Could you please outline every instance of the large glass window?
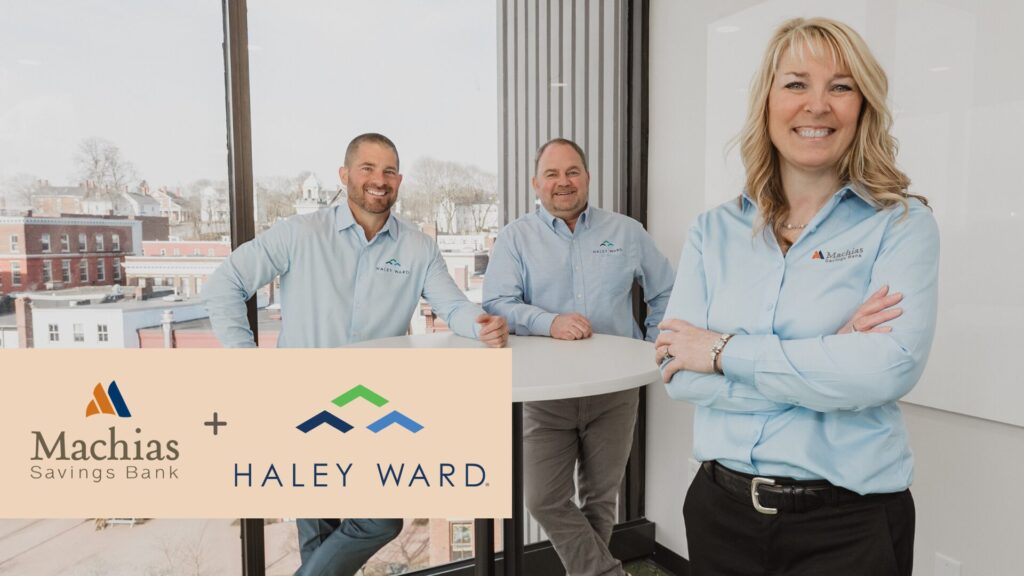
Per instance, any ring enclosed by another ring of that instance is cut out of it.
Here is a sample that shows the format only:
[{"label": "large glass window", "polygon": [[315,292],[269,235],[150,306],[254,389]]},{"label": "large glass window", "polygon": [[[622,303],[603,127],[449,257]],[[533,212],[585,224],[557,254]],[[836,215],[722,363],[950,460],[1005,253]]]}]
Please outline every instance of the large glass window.
[{"label": "large glass window", "polygon": [[[221,240],[226,231],[228,205],[219,206],[218,214],[225,227],[205,227],[201,192],[209,186],[226,191],[227,172],[222,3],[205,0],[158,2],[5,0],[0,8],[0,203],[4,217],[26,218],[19,240],[25,289],[30,291],[36,347],[63,348],[82,347],[137,348],[145,344],[142,332],[159,326],[146,326],[144,309],[168,294],[154,289],[148,277],[131,273],[147,241]],[[103,518],[0,520],[0,573],[22,574],[141,575],[241,575],[240,531],[238,520]],[[166,300],[178,320],[203,319],[206,310],[194,299]],[[179,273],[190,277],[209,272],[209,263]],[[58,263],[34,257],[51,251],[65,253]],[[70,307],[66,303],[72,296],[91,305]],[[95,260],[91,252],[113,252]],[[125,285],[122,291],[111,289],[113,283]]]}]

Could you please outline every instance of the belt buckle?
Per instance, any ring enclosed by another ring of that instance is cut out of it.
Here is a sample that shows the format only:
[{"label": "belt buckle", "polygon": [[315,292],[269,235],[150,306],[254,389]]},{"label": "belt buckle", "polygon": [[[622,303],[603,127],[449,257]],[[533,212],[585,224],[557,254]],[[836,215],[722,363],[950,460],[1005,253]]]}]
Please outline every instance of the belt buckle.
[{"label": "belt buckle", "polygon": [[775,479],[760,477],[754,477],[751,481],[751,486],[750,490],[752,503],[755,510],[760,513],[768,515],[774,515],[778,513],[777,508],[771,508],[760,505],[759,496],[758,487],[762,485],[775,485]]}]

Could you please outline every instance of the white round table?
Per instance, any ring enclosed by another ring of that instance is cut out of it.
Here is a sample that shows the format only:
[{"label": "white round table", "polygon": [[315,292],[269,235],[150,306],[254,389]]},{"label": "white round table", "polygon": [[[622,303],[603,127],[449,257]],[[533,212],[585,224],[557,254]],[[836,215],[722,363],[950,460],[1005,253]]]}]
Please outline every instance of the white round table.
[{"label": "white round table", "polygon": [[[639,387],[661,380],[655,361],[655,350],[652,343],[630,338],[595,333],[591,338],[575,341],[563,341],[547,337],[511,336],[508,346],[513,352],[512,396],[513,404],[513,517],[504,524],[504,549],[513,551],[512,555],[504,554],[504,574],[522,575],[524,540],[522,465],[522,402],[572,398],[605,394]],[[450,333],[394,337],[363,342],[350,346],[373,348],[485,348],[482,343]],[[476,520],[476,573],[481,576],[494,573],[493,525],[491,520]]]}]

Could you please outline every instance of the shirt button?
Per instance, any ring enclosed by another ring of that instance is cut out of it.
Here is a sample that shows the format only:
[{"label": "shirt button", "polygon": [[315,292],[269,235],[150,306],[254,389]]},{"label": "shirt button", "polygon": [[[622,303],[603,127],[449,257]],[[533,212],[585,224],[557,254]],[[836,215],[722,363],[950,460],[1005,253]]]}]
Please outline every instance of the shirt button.
[{"label": "shirt button", "polygon": [[577,294],[576,297],[577,299],[581,299],[582,298],[582,294]]},{"label": "shirt button", "polygon": [[775,304],[774,303],[770,303],[766,305],[766,310],[771,311],[775,308]]},{"label": "shirt button", "polygon": [[575,266],[574,267],[575,270],[579,270],[579,266],[577,265]]}]

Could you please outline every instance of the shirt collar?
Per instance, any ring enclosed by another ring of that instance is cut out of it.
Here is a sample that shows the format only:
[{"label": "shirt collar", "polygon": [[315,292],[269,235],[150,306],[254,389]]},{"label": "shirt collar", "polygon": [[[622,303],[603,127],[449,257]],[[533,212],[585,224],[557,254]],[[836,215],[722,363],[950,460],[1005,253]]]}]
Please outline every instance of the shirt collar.
[{"label": "shirt collar", "polygon": [[[567,230],[568,228],[563,220],[550,214],[542,204],[538,203],[538,207],[537,214],[547,226],[553,230],[557,230],[556,226],[560,221]],[[590,227],[591,215],[591,207],[588,202],[587,206],[577,220],[576,224],[577,228],[581,227],[585,229]]]},{"label": "shirt collar", "polygon": [[[355,219],[347,202],[335,206],[335,219],[338,232],[357,226]],[[396,218],[392,212],[379,234],[387,232],[393,239],[397,240],[399,233],[399,226]]]},{"label": "shirt collar", "polygon": [[[855,196],[876,210],[881,209],[882,205],[875,200],[872,195],[860,186],[853,183],[847,183],[841,187],[838,191],[832,195],[840,201],[851,196]],[[744,210],[748,207],[756,207],[756,203],[745,188],[741,193],[742,205]]]}]

